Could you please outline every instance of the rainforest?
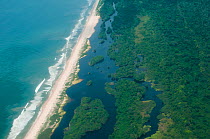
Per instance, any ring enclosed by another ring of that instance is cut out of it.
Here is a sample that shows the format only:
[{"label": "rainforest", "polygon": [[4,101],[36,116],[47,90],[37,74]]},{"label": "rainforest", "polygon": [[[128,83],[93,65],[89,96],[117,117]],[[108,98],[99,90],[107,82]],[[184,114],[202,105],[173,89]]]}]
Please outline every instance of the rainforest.
[{"label": "rainforest", "polygon": [[[150,82],[153,88],[162,92],[158,97],[163,101],[163,106],[158,117],[159,121],[156,133],[147,138],[151,139],[172,138],[176,139],[180,138],[208,138],[210,134],[209,126],[210,112],[209,100],[210,96],[209,89],[209,54],[210,36],[209,31],[210,27],[209,16],[209,9],[210,5],[208,0],[158,0],[103,0],[104,4],[100,11],[100,15],[103,21],[107,21],[114,11],[113,6],[115,2],[117,14],[112,24],[112,29],[111,36],[114,42],[110,47],[108,51],[110,58],[114,60],[119,69],[111,75],[117,84],[111,88],[106,88],[107,92],[112,94],[116,97],[117,117],[117,121],[115,125],[114,131],[110,138],[139,138],[144,131],[144,127],[140,124],[144,121],[142,113],[137,111],[146,111],[145,107],[141,103],[140,99],[142,93],[133,93],[136,92],[141,92],[136,85],[139,81]],[[133,129],[135,124],[138,124],[135,130]],[[148,105],[154,106],[150,102]]]},{"label": "rainforest", "polygon": [[[210,4],[208,0],[104,0],[100,0],[97,10],[101,19],[98,30],[96,47],[92,48],[87,54],[88,60],[83,59],[87,66],[80,70],[84,73],[83,79],[87,82],[77,84],[72,87],[72,92],[81,92],[81,97],[79,100],[74,93],[69,95],[72,100],[78,100],[78,104],[73,113],[66,115],[71,115],[67,128],[64,129],[64,138],[82,138],[89,139],[91,138],[112,139],[207,139],[210,135],[210,108],[209,101],[210,97],[209,86],[210,80],[209,75],[210,71],[209,58],[210,35],[209,32],[210,28],[209,11]],[[94,81],[98,78],[103,76],[104,81]],[[102,96],[93,92],[103,92]],[[88,89],[90,94],[85,94]],[[92,98],[83,96],[91,96]]]}]

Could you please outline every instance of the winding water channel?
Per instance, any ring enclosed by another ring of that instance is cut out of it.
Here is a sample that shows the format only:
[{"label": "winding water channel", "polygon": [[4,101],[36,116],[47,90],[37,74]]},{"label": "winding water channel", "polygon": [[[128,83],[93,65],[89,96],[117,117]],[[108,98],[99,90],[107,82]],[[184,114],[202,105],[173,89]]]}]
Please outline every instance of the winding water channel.
[{"label": "winding water channel", "polygon": [[[79,60],[80,67],[79,78],[84,80],[80,83],[75,85],[69,88],[66,92],[71,99],[71,102],[64,107],[64,111],[66,111],[66,113],[58,126],[51,137],[51,139],[63,139],[65,127],[66,129],[69,125],[69,123],[72,118],[74,114],[74,110],[80,105],[81,98],[84,97],[98,98],[101,99],[104,105],[110,116],[107,122],[103,125],[101,129],[92,132],[88,132],[82,139],[108,139],[108,136],[113,133],[114,126],[116,121],[116,115],[115,98],[111,95],[107,93],[104,88],[104,84],[112,80],[107,76],[111,73],[114,73],[118,67],[115,66],[115,62],[108,57],[107,54],[108,47],[113,43],[113,41],[108,33],[107,35],[107,39],[102,45],[100,39],[98,39],[98,35],[100,31],[100,27],[102,23],[101,20],[96,27],[96,31],[90,39],[91,46],[91,50],[87,54],[87,56]],[[158,129],[158,124],[159,120],[157,118],[163,105],[161,100],[156,96],[161,93],[151,88],[151,84],[147,82],[139,83],[146,87],[146,92],[142,100],[142,101],[151,100],[155,101],[156,106],[151,112],[149,121],[144,124],[151,126],[151,131],[143,135],[138,139],[143,139],[150,136],[155,133]],[[98,64],[92,67],[88,65],[88,63],[92,57],[96,56],[99,55],[104,56],[104,62]],[[114,16],[118,16],[117,15],[116,9],[115,12],[105,24],[106,29],[111,28],[111,24],[114,20]],[[89,80],[93,80],[93,84],[90,86],[85,85]]]},{"label": "winding water channel", "polygon": [[[110,46],[113,42],[110,36],[111,35],[107,35],[107,39],[102,45],[100,39],[98,39],[98,35],[100,30],[100,26],[103,22],[101,20],[98,25],[96,27],[96,32],[92,35],[90,39],[91,47],[92,47],[87,54],[87,56],[81,59],[80,59],[79,63],[80,67],[80,71],[78,74],[79,78],[84,79],[81,83],[71,86],[66,92],[71,99],[71,102],[67,104],[64,108],[64,111],[66,111],[66,113],[63,117],[63,118],[51,137],[51,139],[62,139],[64,135],[64,131],[69,125],[69,123],[73,116],[74,112],[74,111],[80,104],[81,98],[84,97],[98,98],[101,99],[104,105],[110,116],[109,117],[108,121],[103,125],[101,129],[93,132],[88,132],[85,136],[81,138],[86,139],[107,139],[109,135],[113,132],[114,125],[116,121],[116,113],[115,100],[113,96],[106,93],[105,88],[104,90],[104,85],[106,82],[110,82],[112,80],[107,76],[111,73],[115,72],[117,68],[114,61],[110,59],[107,55],[108,46]],[[97,56],[99,56],[97,55],[104,56],[104,61],[92,67],[88,65],[88,63],[92,57]],[[113,17],[117,14],[115,13],[111,18],[111,20],[107,21],[106,24],[106,28],[110,27],[113,20]],[[93,80],[93,84],[91,86],[87,86],[86,84],[89,80]]]},{"label": "winding water channel", "polygon": [[151,86],[151,83],[147,82],[145,82],[141,84],[146,87],[146,92],[143,97],[142,101],[153,100],[156,104],[156,106],[155,106],[150,114],[150,119],[143,125],[149,125],[151,126],[150,131],[146,133],[147,134],[141,136],[139,139],[143,139],[149,137],[153,134],[158,130],[158,127],[159,119],[157,119],[157,117],[160,113],[161,108],[163,107],[163,103],[162,102],[157,96],[157,95],[162,93],[162,92],[154,90]]}]

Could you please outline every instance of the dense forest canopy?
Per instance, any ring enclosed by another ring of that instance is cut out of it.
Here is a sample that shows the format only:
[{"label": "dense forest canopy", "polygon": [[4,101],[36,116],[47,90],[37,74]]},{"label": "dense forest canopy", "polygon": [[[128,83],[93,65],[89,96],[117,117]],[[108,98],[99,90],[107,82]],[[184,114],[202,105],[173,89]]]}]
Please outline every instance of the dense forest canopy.
[{"label": "dense forest canopy", "polygon": [[114,133],[110,136],[111,139],[120,138],[118,139],[125,138],[127,139],[132,138],[137,138],[150,130],[150,126],[143,126],[145,122],[147,122],[150,116],[149,114],[150,114],[155,105],[154,101],[150,100],[151,101],[141,101],[142,96],[145,92],[145,88],[141,86],[137,83],[136,82],[123,79],[118,81],[113,90],[113,86],[107,83],[105,88],[107,92],[108,93],[112,94],[116,98],[116,102],[115,104],[117,108],[117,121],[114,129]]},{"label": "dense forest canopy", "polygon": [[85,135],[87,131],[93,131],[101,128],[102,124],[104,124],[108,118],[109,114],[108,113],[104,108],[104,106],[101,100],[99,99],[95,99],[93,100],[89,97],[83,97],[81,101],[81,102],[80,106],[75,109],[75,113],[73,117],[70,122],[69,128],[65,131],[65,134],[64,139],[78,139]]},{"label": "dense forest canopy", "polygon": [[[209,126],[210,120],[210,111],[209,100],[210,96],[209,89],[209,75],[210,71],[209,64],[210,29],[209,10],[210,4],[208,0],[120,0],[103,0],[103,5],[100,11],[101,18],[104,22],[108,20],[110,15],[114,13],[113,3],[115,3],[118,15],[113,19],[111,35],[115,42],[110,47],[108,53],[111,59],[116,60],[116,65],[120,67],[112,76],[117,85],[113,87],[106,88],[109,93],[113,94],[116,98],[117,111],[125,110],[133,107],[132,104],[121,108],[122,103],[130,102],[130,100],[124,99],[125,95],[128,99],[131,95],[134,103],[136,99],[132,90],[126,90],[123,95],[120,95],[118,86],[124,86],[126,81],[130,86],[136,86],[136,81],[147,81],[152,82],[154,88],[163,92],[160,97],[164,103],[161,113],[158,117],[160,119],[158,131],[149,138],[197,138],[197,139],[210,137],[210,130]],[[118,117],[114,133],[109,138],[116,138],[126,130],[128,133],[131,127],[120,125],[122,121],[119,117],[122,112],[118,112]],[[136,138],[140,136],[139,131],[127,138]],[[123,117],[123,119],[129,121],[129,117]],[[141,115],[135,115],[141,120]],[[125,78],[133,79],[132,84],[130,80]],[[129,123],[135,122],[135,119]]]},{"label": "dense forest canopy", "polygon": [[104,61],[104,57],[102,56],[96,56],[92,58],[89,63],[90,66],[93,66],[99,63]]}]

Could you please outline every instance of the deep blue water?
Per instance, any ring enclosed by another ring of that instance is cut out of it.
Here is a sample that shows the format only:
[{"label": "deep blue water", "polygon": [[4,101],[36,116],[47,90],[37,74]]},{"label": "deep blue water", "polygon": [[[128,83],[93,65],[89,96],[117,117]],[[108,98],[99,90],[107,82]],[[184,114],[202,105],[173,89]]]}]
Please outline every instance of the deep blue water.
[{"label": "deep blue water", "polygon": [[[1,0],[0,3],[0,111],[0,138],[7,138],[10,132],[10,138],[15,138],[20,132],[22,136],[26,131],[25,127],[28,127],[27,123],[31,123],[31,118],[35,115],[46,96],[54,81],[62,70],[70,51],[83,27],[87,15],[91,7],[90,3],[94,0],[40,0]],[[70,36],[71,40],[67,46],[65,38]],[[28,103],[27,107],[24,106]]]}]

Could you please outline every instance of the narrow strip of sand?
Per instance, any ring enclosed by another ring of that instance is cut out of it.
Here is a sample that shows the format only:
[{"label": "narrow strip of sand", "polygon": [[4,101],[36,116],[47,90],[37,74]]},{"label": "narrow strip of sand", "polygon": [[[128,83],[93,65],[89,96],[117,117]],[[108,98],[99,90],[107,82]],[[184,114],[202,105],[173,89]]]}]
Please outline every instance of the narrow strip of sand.
[{"label": "narrow strip of sand", "polygon": [[74,47],[71,53],[71,55],[69,59],[66,64],[66,66],[64,70],[60,76],[56,81],[54,85],[50,94],[50,95],[41,108],[40,112],[35,121],[32,125],[30,129],[27,133],[25,137],[25,139],[36,139],[39,133],[43,126],[47,121],[48,118],[52,115],[57,103],[58,103],[60,96],[65,87],[66,82],[68,82],[70,74],[75,72],[76,67],[79,59],[80,59],[81,51],[84,45],[85,45],[86,39],[91,37],[95,30],[94,29],[98,22],[100,17],[98,16],[96,16],[96,8],[98,4],[99,0],[96,0],[96,1],[92,9],[91,13],[88,18],[86,22],[86,24],[83,30],[78,39],[77,43]]}]

